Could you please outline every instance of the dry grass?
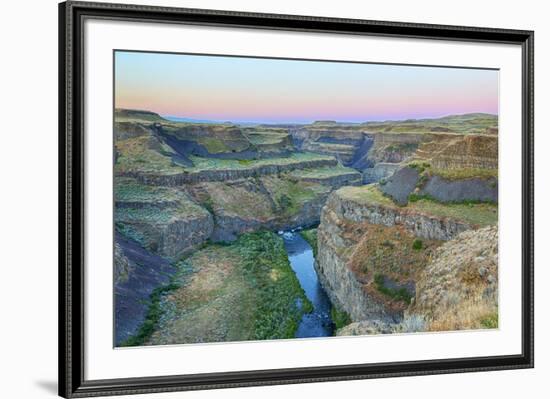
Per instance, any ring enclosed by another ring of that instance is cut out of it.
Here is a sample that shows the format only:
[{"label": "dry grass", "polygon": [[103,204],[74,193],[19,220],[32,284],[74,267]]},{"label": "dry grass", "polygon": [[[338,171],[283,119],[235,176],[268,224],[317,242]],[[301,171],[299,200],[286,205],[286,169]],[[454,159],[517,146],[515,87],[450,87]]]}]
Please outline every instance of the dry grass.
[{"label": "dry grass", "polygon": [[446,243],[436,250],[433,261],[427,265],[417,282],[417,291],[415,301],[409,310],[410,314],[422,315],[426,321],[428,330],[433,331],[444,331],[468,329],[493,328],[498,327],[498,258],[497,254],[498,244],[498,235],[496,227],[489,227],[474,231],[468,231],[461,234],[453,240]]},{"label": "dry grass", "polygon": [[489,319],[493,319],[498,312],[497,306],[493,303],[478,299],[467,299],[469,300],[459,302],[457,305],[443,309],[438,309],[437,318],[427,323],[427,331],[451,331],[473,329],[481,329],[488,328],[484,322]]}]

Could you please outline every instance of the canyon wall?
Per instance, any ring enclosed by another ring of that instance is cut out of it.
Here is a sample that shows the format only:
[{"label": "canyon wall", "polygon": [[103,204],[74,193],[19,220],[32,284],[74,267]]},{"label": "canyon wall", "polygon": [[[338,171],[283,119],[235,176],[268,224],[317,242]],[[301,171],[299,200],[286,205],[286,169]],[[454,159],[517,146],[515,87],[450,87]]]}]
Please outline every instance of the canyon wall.
[{"label": "canyon wall", "polygon": [[[317,268],[323,285],[334,304],[348,313],[354,322],[367,321],[377,321],[379,327],[386,323],[401,323],[411,301],[420,294],[417,282],[421,280],[422,272],[442,242],[451,241],[465,231],[476,229],[488,224],[497,224],[496,206],[484,204],[474,205],[471,216],[459,212],[469,206],[418,202],[405,207],[399,206],[385,196],[374,186],[344,187],[332,193],[322,211],[320,224],[318,228],[318,247]],[[364,327],[373,328],[372,322]]]}]

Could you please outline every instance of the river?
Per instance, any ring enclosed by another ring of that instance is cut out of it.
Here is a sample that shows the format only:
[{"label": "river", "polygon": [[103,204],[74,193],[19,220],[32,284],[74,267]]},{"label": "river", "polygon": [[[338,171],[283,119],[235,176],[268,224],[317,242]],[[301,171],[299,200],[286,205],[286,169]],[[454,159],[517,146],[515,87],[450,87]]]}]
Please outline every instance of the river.
[{"label": "river", "polygon": [[307,297],[311,302],[313,306],[313,312],[303,315],[296,334],[296,338],[318,337],[333,336],[334,326],[330,315],[331,303],[325,291],[321,285],[314,266],[314,258],[312,249],[308,242],[297,232],[283,232],[282,236],[291,266],[297,277],[301,286],[304,290]]}]

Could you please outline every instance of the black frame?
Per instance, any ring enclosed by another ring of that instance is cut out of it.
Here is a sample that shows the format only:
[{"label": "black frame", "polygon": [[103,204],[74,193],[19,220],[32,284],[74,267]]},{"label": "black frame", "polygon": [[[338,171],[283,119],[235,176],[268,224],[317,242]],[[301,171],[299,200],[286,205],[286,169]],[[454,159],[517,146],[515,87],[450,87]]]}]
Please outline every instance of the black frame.
[{"label": "black frame", "polygon": [[[59,5],[59,394],[66,398],[251,386],[450,373],[527,368],[534,367],[534,251],[534,173],[533,169],[534,129],[534,31],[438,25],[287,15],[263,14],[226,11],[111,4],[69,1]],[[522,354],[518,355],[420,361],[252,371],[100,380],[84,380],[84,202],[83,55],[83,22],[86,17],[122,20],[194,24],[299,31],[341,33],[350,34],[516,44],[522,47],[522,300]]]}]

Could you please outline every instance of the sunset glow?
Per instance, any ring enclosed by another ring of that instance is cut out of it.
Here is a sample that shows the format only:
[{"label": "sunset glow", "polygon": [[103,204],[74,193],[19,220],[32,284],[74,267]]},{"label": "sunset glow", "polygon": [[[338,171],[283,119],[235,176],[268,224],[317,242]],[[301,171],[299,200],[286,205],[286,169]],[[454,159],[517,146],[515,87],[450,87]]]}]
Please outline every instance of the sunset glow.
[{"label": "sunset glow", "polygon": [[285,122],[308,123],[317,120],[333,120],[345,122],[359,122],[377,120],[398,120],[414,118],[427,118],[475,112],[498,114],[498,71],[491,70],[316,61],[309,61],[131,52],[116,51],[115,56],[115,107],[148,110],[167,116],[218,121],[281,123]]}]

